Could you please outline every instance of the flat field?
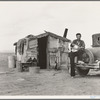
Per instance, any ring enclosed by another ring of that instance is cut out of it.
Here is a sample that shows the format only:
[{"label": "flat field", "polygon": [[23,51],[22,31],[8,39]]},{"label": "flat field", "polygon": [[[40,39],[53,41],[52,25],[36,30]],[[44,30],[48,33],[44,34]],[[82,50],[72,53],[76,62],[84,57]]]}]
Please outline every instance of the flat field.
[{"label": "flat field", "polygon": [[62,95],[68,96],[75,95],[73,96],[82,95],[99,95],[100,93],[100,71],[97,71],[91,70],[87,76],[83,77],[82,77],[78,75],[77,74],[75,78],[71,78],[66,68],[62,70],[57,71],[53,70],[40,70],[40,73],[33,73],[33,74],[29,72],[18,72],[16,68],[8,68],[8,56],[14,55],[11,53],[0,53],[0,95],[3,96],[9,96],[7,95],[14,96],[35,96],[39,95],[46,96],[58,96],[56,95],[64,96]]}]

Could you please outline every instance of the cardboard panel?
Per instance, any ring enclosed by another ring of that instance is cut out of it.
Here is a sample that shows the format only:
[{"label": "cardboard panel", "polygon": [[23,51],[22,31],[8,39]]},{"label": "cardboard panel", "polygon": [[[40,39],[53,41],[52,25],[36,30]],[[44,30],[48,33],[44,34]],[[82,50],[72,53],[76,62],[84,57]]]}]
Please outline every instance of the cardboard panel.
[{"label": "cardboard panel", "polygon": [[59,39],[57,39],[53,37],[49,37],[49,48],[58,48],[59,46]]},{"label": "cardboard panel", "polygon": [[36,47],[37,47],[38,43],[36,38],[35,40],[30,40],[29,43],[29,47],[28,45],[29,49]]}]

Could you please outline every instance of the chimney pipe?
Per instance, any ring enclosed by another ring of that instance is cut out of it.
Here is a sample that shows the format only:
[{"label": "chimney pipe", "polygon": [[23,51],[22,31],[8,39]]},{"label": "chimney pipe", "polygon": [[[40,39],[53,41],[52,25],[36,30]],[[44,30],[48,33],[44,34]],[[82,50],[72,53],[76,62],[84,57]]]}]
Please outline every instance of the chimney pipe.
[{"label": "chimney pipe", "polygon": [[66,38],[68,30],[66,27],[64,33],[63,37],[65,37]]}]

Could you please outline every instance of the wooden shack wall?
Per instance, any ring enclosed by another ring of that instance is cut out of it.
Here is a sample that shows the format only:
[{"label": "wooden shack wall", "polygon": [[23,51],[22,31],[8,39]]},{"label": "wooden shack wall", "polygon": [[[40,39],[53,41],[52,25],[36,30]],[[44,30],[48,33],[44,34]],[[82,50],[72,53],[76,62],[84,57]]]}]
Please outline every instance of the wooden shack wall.
[{"label": "wooden shack wall", "polygon": [[61,67],[63,63],[64,64],[65,64],[67,68],[68,62],[68,45],[69,43],[68,42],[64,42],[64,41],[57,38],[56,38],[49,36],[48,39],[49,42],[48,43],[49,56],[50,62],[50,68],[54,68],[56,65],[56,64]]},{"label": "wooden shack wall", "polygon": [[17,61],[20,61],[21,63],[26,62],[27,58],[26,59],[27,54],[26,51],[27,53],[28,43],[28,39],[26,39],[26,43],[24,45],[24,49],[23,54],[19,54],[18,49],[17,50]]},{"label": "wooden shack wall", "polygon": [[35,58],[37,59],[38,50],[37,49],[37,39],[29,41],[30,40],[26,39],[26,44],[24,46],[24,51],[22,55],[21,56],[17,50],[17,61],[21,61],[21,63],[25,63],[31,56],[32,59]]},{"label": "wooden shack wall", "polygon": [[27,44],[25,44],[24,47],[24,52],[22,56],[21,57],[21,61],[22,63],[26,62],[27,59],[26,56]]},{"label": "wooden shack wall", "polygon": [[38,44],[37,39],[33,39],[35,40],[30,40],[28,43],[28,48],[26,52],[27,58],[28,60],[31,56],[32,59],[35,58],[37,59],[38,49],[37,50]]}]

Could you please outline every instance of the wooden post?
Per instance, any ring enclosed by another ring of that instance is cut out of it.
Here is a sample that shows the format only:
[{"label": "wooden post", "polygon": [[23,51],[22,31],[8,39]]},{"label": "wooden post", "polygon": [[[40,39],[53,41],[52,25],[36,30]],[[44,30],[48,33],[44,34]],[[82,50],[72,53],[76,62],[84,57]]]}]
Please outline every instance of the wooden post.
[{"label": "wooden post", "polygon": [[61,57],[60,56],[60,50],[58,50],[58,70],[60,67],[60,61]]},{"label": "wooden post", "polygon": [[50,60],[49,53],[49,35],[47,38],[47,46],[46,50],[47,56],[47,69],[51,68],[50,67],[49,64]]}]

